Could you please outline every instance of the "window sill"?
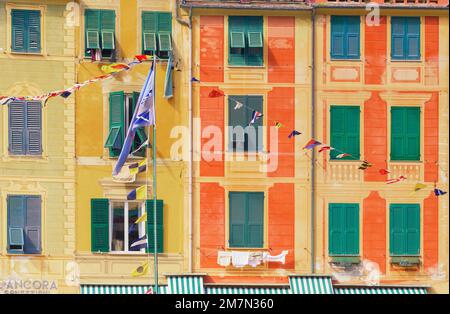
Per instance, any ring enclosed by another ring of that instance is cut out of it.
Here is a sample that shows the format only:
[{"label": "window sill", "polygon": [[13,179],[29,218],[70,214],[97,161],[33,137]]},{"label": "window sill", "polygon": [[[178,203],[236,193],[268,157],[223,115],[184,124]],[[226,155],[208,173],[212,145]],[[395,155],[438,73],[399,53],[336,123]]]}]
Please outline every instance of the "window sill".
[{"label": "window sill", "polygon": [[331,57],[330,62],[337,62],[341,61],[346,62],[344,61],[357,62],[362,62],[362,59],[361,58],[357,59],[344,59],[346,58],[340,59],[336,59],[332,58]]},{"label": "window sill", "polygon": [[394,63],[404,63],[402,62],[409,63],[423,63],[423,60],[419,59],[415,60],[411,59],[399,60],[401,59],[390,59],[389,62]]},{"label": "window sill", "polygon": [[342,264],[359,264],[361,263],[361,259],[359,255],[335,255],[333,256],[329,256],[331,260],[331,263]]},{"label": "window sill", "polygon": [[267,67],[264,65],[259,66],[245,65],[228,65],[227,67],[231,69],[246,69],[251,68],[256,69],[254,68],[259,69],[264,69]]},{"label": "window sill", "polygon": [[10,51],[8,52],[13,55],[17,55],[34,56],[44,56],[44,53],[42,52],[37,53],[31,52],[22,52]]},{"label": "window sill", "polygon": [[42,253],[35,253],[37,254],[29,253],[13,253],[9,252],[5,254],[5,256],[16,257],[20,256],[21,257],[45,257],[47,256]]},{"label": "window sill", "polygon": [[393,163],[412,163],[421,164],[424,162],[420,160],[392,160],[392,159],[388,162]]},{"label": "window sill", "polygon": [[8,154],[2,158],[2,161],[6,162],[10,161],[19,162],[48,162],[48,156],[44,156],[40,155],[41,156],[29,155],[14,155]]}]

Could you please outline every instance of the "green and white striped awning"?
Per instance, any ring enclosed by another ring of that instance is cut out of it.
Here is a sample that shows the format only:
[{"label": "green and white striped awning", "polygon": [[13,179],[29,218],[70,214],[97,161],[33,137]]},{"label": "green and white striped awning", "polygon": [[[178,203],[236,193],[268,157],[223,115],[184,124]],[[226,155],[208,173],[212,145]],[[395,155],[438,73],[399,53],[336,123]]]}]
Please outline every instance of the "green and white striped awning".
[{"label": "green and white striped awning", "polygon": [[333,286],[331,281],[331,277],[325,276],[290,276],[289,279],[291,290],[293,294],[333,294]]},{"label": "green and white striped awning", "polygon": [[[154,287],[149,285],[142,285],[138,286],[130,285],[81,285],[81,294],[144,294],[152,287],[154,290]],[[167,286],[159,286],[159,294],[167,294]]]},{"label": "green and white striped awning", "polygon": [[168,289],[167,294],[204,294],[203,277],[201,276],[177,275],[167,275],[168,285]]},{"label": "green and white striped awning", "polygon": [[290,294],[290,287],[241,287],[233,286],[235,287],[225,286],[209,286],[205,288],[206,294]]},{"label": "green and white striped awning", "polygon": [[335,294],[427,294],[426,288],[422,287],[334,287]]}]

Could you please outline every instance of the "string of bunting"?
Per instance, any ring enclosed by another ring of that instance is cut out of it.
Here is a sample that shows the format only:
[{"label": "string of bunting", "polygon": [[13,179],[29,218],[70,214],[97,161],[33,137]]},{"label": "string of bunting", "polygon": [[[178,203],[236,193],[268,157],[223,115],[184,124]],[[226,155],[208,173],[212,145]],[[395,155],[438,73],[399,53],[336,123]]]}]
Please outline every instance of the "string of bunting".
[{"label": "string of bunting", "polygon": [[[360,159],[346,152],[342,151],[337,148],[321,142],[315,139],[312,139],[307,142],[303,148],[303,150],[311,150],[318,146],[319,148],[318,153],[320,153],[333,150],[338,153],[335,157],[337,159],[341,159],[346,158],[355,160],[360,160]],[[261,118],[264,115],[248,105],[242,103],[230,96],[227,97],[229,99],[235,102],[234,110],[238,110],[242,108],[245,108],[252,111],[251,119],[249,122],[249,126],[253,125],[255,121]],[[407,179],[404,175],[400,175],[399,177],[386,180],[385,184],[393,184],[405,181]],[[213,89],[208,96],[212,98],[224,97],[225,95],[221,90]],[[363,171],[374,166],[367,160],[362,160],[358,169]],[[436,181],[434,184],[434,194],[438,196],[444,195],[448,192],[436,188]],[[389,169],[375,167],[380,175],[386,175],[390,173]],[[417,183],[414,188],[414,192],[416,192],[427,187],[428,186],[422,183]],[[294,129],[289,133],[288,137],[289,139],[302,134],[302,133]],[[268,121],[268,124],[272,124],[277,128],[283,127],[283,124],[279,121]],[[192,82],[201,82],[197,79],[193,78]]]}]

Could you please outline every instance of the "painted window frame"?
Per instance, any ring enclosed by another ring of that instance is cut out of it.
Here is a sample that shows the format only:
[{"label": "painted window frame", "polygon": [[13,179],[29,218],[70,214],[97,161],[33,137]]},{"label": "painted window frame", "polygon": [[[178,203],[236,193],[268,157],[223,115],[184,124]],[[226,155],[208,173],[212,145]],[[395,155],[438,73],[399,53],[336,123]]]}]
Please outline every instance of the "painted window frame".
[{"label": "painted window frame", "polygon": [[[264,34],[265,20],[264,16],[248,16],[230,15],[228,18],[228,34],[226,34],[228,41],[228,66],[233,67],[264,67],[264,53],[265,45]],[[249,47],[249,33],[261,33],[261,47]],[[244,47],[232,47],[232,33],[243,33]],[[234,30],[239,22],[243,23],[241,31]],[[233,53],[232,49],[242,49],[241,53]],[[232,60],[238,57],[239,54],[242,60]],[[250,26],[249,22],[254,20],[254,24]],[[235,22],[235,26],[231,25]],[[254,57],[254,60],[249,59]],[[240,21],[242,19],[246,22]]]},{"label": "painted window frame", "polygon": [[[172,24],[173,18],[171,11],[160,11],[142,10],[140,18],[141,18],[141,34],[140,39],[141,45],[141,49],[142,54],[154,55],[156,51],[156,55],[157,57],[164,60],[169,59],[171,51],[173,50],[173,28]],[[144,15],[155,15],[155,28],[152,33],[151,29],[147,31],[144,28]],[[145,35],[154,35],[154,40],[155,50],[149,49],[145,49]],[[165,15],[170,16],[169,20],[170,22],[168,25],[169,29],[160,31],[160,23],[159,23],[161,16]],[[168,36],[168,41],[170,48],[161,50],[161,36]]]}]

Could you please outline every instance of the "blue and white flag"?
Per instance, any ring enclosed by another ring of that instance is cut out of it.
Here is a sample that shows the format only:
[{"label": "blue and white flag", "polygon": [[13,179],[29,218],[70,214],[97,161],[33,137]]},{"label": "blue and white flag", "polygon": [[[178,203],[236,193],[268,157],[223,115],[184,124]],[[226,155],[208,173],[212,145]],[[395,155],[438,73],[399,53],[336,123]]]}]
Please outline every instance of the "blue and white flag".
[{"label": "blue and white flag", "polygon": [[250,122],[249,125],[253,125],[256,121],[257,120],[263,116],[263,114],[255,110],[254,110],[252,114],[252,117]]},{"label": "blue and white flag", "polygon": [[130,246],[130,248],[135,249],[139,249],[148,247],[147,246],[147,237],[145,234],[144,236],[138,239],[133,243]]},{"label": "blue and white flag", "polygon": [[130,152],[137,128],[153,125],[155,124],[155,111],[153,99],[154,95],[154,88],[155,72],[154,73],[155,62],[154,61],[142,89],[138,99],[136,108],[129,126],[123,146],[113,171],[113,176],[117,175],[120,171],[125,163]]}]

